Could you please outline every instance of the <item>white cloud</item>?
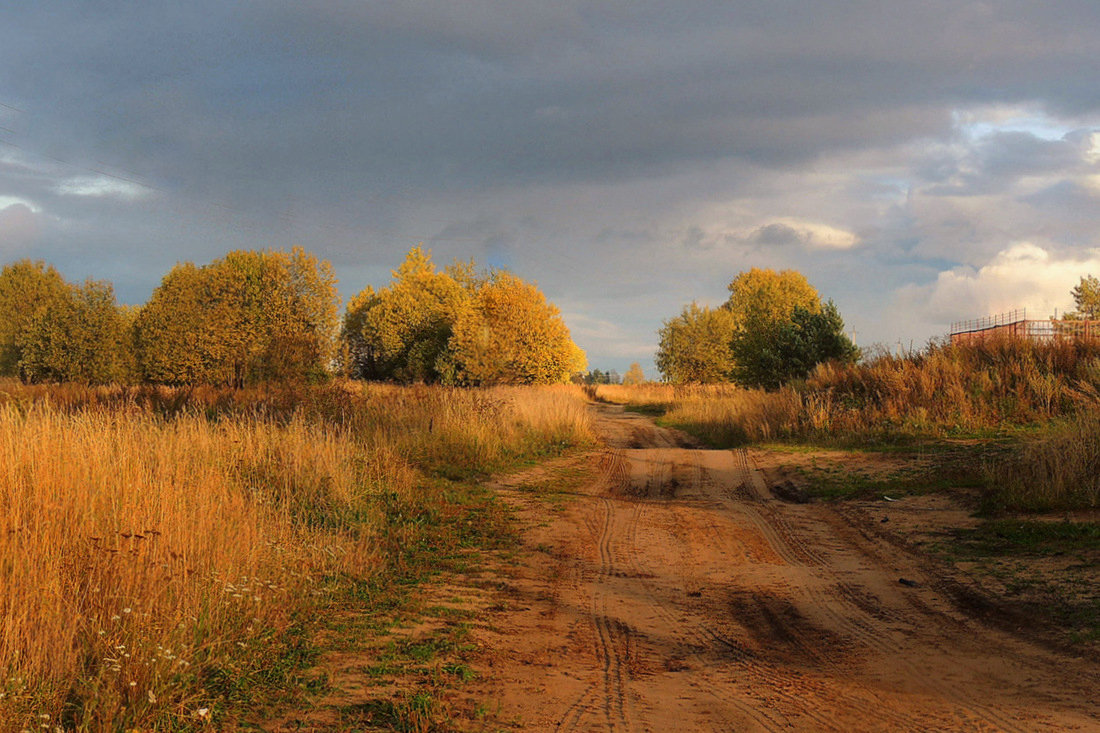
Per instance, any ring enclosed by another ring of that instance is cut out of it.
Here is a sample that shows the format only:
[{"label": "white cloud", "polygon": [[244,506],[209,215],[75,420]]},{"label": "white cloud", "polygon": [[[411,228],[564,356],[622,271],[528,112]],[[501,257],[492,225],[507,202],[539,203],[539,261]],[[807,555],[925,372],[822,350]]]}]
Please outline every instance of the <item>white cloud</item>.
[{"label": "white cloud", "polygon": [[1073,308],[1071,291],[1083,275],[1100,273],[1100,250],[1089,250],[1084,257],[1060,257],[1031,242],[1020,242],[1000,252],[987,264],[979,268],[961,267],[939,273],[935,281],[927,286],[909,286],[899,290],[896,307],[899,315],[913,317],[917,320],[942,324],[1026,307],[1030,318],[1044,318]]},{"label": "white cloud", "polygon": [[59,194],[100,198],[105,197],[111,197],[126,200],[135,200],[149,195],[149,189],[135,183],[102,176],[80,176],[67,179],[57,184],[56,190]]},{"label": "white cloud", "polygon": [[856,246],[860,241],[857,235],[850,231],[822,223],[793,218],[777,218],[755,229],[749,236],[749,240],[765,244],[799,244],[811,249],[846,250]]},{"label": "white cloud", "polygon": [[37,213],[41,209],[31,201],[27,199],[19,197],[4,195],[0,195],[0,211],[16,205],[22,205],[31,211]]}]

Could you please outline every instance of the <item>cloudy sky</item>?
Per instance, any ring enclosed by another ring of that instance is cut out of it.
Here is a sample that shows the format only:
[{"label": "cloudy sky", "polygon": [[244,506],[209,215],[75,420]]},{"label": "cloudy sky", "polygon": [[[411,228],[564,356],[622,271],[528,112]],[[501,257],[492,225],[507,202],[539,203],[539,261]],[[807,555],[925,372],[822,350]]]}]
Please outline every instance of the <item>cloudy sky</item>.
[{"label": "cloudy sky", "polygon": [[243,2],[38,2],[0,9],[0,264],[28,256],[53,262],[69,279],[110,278],[123,302],[141,303],[176,261],[206,262],[232,249],[306,247],[333,262],[346,298],[368,284],[384,285],[408,248],[422,240],[440,263],[468,257],[533,278],[560,307],[594,367],[623,369],[636,359],[651,373],[657,328],[690,300],[719,304],[735,274],[752,266],[797,269],[838,306],[860,344],[918,345],[945,332],[951,321],[1021,307],[1037,318],[1071,306],[1069,290],[1084,273],[1100,274],[1100,6],[1093,0],[1033,2],[902,1],[843,2],[450,0]]}]

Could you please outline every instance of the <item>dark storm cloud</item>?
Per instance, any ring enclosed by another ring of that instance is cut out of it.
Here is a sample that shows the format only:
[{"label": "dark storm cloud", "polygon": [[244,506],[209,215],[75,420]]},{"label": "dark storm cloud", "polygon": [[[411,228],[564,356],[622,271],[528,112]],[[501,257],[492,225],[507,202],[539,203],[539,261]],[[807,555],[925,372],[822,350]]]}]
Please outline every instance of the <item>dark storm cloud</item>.
[{"label": "dark storm cloud", "polygon": [[[0,26],[0,104],[0,146],[0,200],[26,201],[36,223],[18,246],[63,265],[62,271],[122,279],[119,292],[140,301],[174,260],[215,258],[230,247],[306,244],[337,264],[349,291],[390,270],[410,244],[424,239],[442,260],[472,256],[520,268],[597,325],[619,319],[632,344],[647,343],[660,320],[698,294],[687,287],[724,285],[744,265],[814,267],[826,284],[843,282],[843,264],[878,268],[859,288],[890,287],[951,250],[972,247],[971,258],[991,257],[1004,230],[1056,232],[1043,217],[1074,197],[1090,197],[1085,133],[1052,140],[1019,130],[997,130],[962,140],[956,110],[1013,104],[1064,120],[1067,129],[1089,128],[1099,115],[1100,6],[1093,2],[806,2],[802,1],[601,3],[468,0],[454,3],[317,1],[288,2],[74,3],[48,1],[5,8]],[[961,200],[1004,195],[1010,202],[998,216]],[[612,290],[626,304],[632,283],[645,283],[649,296],[622,306],[602,298]],[[850,252],[836,251],[838,231],[861,243]],[[1051,178],[1038,190],[1016,190],[1028,178]]]},{"label": "dark storm cloud", "polygon": [[263,200],[265,191],[326,198],[348,189],[410,194],[415,190],[542,180],[603,179],[729,155],[785,165],[837,148],[885,144],[946,128],[945,102],[984,97],[994,101],[1042,100],[1053,107],[1089,112],[1098,102],[1093,82],[1083,78],[1100,44],[1085,30],[1096,25],[1097,11],[1085,3],[1056,13],[1023,5],[960,3],[883,4],[713,3],[550,4],[529,2],[405,3],[223,3],[104,5],[38,3],[17,12],[1,33],[5,93],[30,109],[42,140],[71,155],[99,154],[172,187]]}]

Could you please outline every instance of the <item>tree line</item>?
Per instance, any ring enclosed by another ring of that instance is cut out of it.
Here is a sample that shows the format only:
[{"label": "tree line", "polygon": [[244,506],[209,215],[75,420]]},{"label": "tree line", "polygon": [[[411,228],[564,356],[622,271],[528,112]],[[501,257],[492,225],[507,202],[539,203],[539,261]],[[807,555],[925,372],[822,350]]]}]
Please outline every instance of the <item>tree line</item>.
[{"label": "tree line", "polygon": [[574,344],[557,308],[533,285],[506,271],[479,272],[471,261],[438,270],[420,247],[411,250],[387,287],[375,292],[370,286],[353,298],[341,318],[337,281],[330,264],[299,248],[290,251],[234,251],[206,265],[179,263],[164,277],[146,304],[139,307],[119,305],[110,282],[93,280],[73,285],[47,263],[21,259],[0,269],[0,375],[35,382],[134,383],[243,385],[269,381],[317,381],[338,373],[365,379],[469,385],[560,383],[585,370],[585,354]]},{"label": "tree line", "polygon": [[800,272],[792,270],[777,271],[754,268],[735,277],[728,287],[730,297],[720,306],[713,308],[692,303],[684,307],[680,314],[666,321],[660,331],[656,364],[666,381],[677,383],[703,383],[734,382],[750,387],[774,388],[789,381],[806,377],[817,364],[828,361],[853,362],[859,358],[860,351],[845,334],[843,321],[833,301],[822,302],[820,295]]},{"label": "tree line", "polygon": [[[833,301],[822,301],[819,294],[801,273],[791,270],[777,271],[754,268],[738,275],[728,286],[729,297],[720,307],[712,308],[692,303],[684,307],[680,314],[666,321],[660,331],[656,363],[665,381],[676,383],[702,383],[733,382],[749,387],[774,388],[791,381],[807,377],[819,363],[831,361],[850,363],[859,359],[860,351],[845,334],[843,321]],[[1100,320],[1100,279],[1088,274],[1070,291],[1076,308],[1062,317],[1065,321]]]}]

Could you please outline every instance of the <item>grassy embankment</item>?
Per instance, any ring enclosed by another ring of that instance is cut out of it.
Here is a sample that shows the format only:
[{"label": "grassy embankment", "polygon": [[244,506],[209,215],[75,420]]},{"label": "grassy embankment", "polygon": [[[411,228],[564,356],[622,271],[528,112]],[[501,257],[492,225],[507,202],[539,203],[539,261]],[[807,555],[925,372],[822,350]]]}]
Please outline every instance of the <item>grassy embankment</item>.
[{"label": "grassy embankment", "polygon": [[[1100,565],[1100,522],[1100,344],[1062,343],[1038,344],[1009,340],[962,347],[941,346],[906,357],[883,355],[856,366],[821,366],[807,381],[772,392],[740,389],[730,385],[684,386],[599,387],[598,397],[658,416],[662,423],[683,429],[713,445],[768,444],[781,451],[818,453],[803,470],[809,494],[823,500],[863,499],[946,492],[985,518],[977,529],[961,529],[938,547],[952,560],[983,563],[988,571],[1013,576],[1008,588],[1019,587],[1037,609],[1047,602],[1075,636],[1100,640],[1100,599],[1089,587],[1079,592],[1043,583],[1042,572],[1011,569],[1014,561],[1072,557],[1065,578],[1087,587]],[[866,469],[854,454],[889,453],[888,470]]]},{"label": "grassy embankment", "polygon": [[[502,506],[476,484],[476,478],[522,461],[556,453],[591,439],[580,394],[568,389],[449,390],[348,384],[314,388],[234,391],[212,389],[29,387],[5,381],[0,384],[0,722],[0,729],[187,729],[227,725],[264,700],[293,693],[301,670],[316,658],[316,625],[342,608],[362,608],[383,615],[407,603],[415,583],[439,570],[461,566],[480,551],[508,542],[508,523]],[[422,722],[432,715],[430,694],[420,692],[383,706],[386,716]]]}]

